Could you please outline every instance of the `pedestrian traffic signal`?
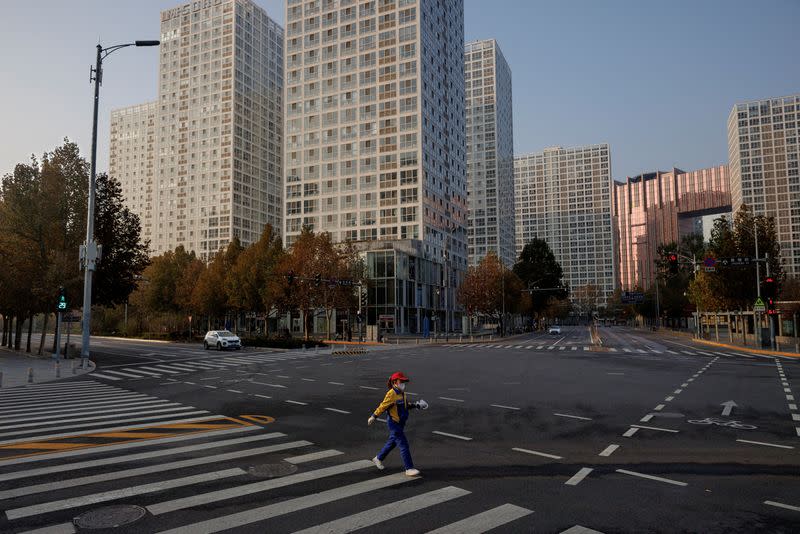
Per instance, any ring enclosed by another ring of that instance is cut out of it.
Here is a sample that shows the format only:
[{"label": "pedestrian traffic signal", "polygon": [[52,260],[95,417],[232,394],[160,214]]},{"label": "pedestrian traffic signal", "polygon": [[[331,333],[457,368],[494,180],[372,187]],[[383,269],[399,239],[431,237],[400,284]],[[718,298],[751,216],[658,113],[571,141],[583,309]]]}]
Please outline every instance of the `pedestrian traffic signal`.
[{"label": "pedestrian traffic signal", "polygon": [[762,287],[762,291],[765,297],[772,299],[776,297],[776,291],[777,291],[775,278],[771,277],[766,277],[763,282]]},{"label": "pedestrian traffic signal", "polygon": [[777,314],[777,312],[774,298],[768,297],[767,296],[766,303],[766,311],[768,315],[773,315]]},{"label": "pedestrian traffic signal", "polygon": [[59,294],[57,306],[57,311],[63,311],[67,310],[68,306],[67,299],[66,301],[65,291],[64,287],[59,287]]},{"label": "pedestrian traffic signal", "polygon": [[669,253],[667,257],[669,270],[670,274],[678,274],[678,255],[675,253]]}]

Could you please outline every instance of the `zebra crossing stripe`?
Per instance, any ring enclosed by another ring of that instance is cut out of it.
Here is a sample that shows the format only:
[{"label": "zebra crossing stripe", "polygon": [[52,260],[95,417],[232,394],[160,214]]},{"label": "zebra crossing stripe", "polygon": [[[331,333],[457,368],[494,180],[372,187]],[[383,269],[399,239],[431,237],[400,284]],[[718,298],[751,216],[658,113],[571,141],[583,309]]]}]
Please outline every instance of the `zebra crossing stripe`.
[{"label": "zebra crossing stripe", "polygon": [[141,378],[141,375],[133,374],[120,371],[108,370],[103,369],[103,372],[114,376],[118,376],[117,375],[129,378]]},{"label": "zebra crossing stripe", "polygon": [[220,462],[303,447],[313,445],[307,441],[295,441],[274,445],[235,451],[226,453],[204,456],[178,461],[118,471],[51,482],[16,488],[11,490],[0,491],[0,499],[7,499],[85,485],[98,483],[110,480],[117,480],[149,474],[170,471],[195,466]]},{"label": "zebra crossing stripe", "polygon": [[[47,413],[52,412],[67,413],[67,410],[54,407],[62,402],[54,403],[53,401],[35,404],[21,403],[0,409],[0,415],[5,415],[9,414],[18,415]],[[113,395],[104,394],[98,397],[88,396],[81,396],[73,397],[77,400],[90,400],[94,407],[125,402],[153,399],[155,397],[137,393],[129,393],[124,395],[111,394]],[[22,412],[19,410],[27,410]]]},{"label": "zebra crossing stripe", "polygon": [[307,529],[295,532],[294,534],[313,534],[323,532],[327,534],[345,534],[359,529],[364,528],[427,508],[470,494],[472,492],[453,486],[443,488],[405,499],[380,506],[336,520],[320,524]]},{"label": "zebra crossing stripe", "polygon": [[283,460],[289,463],[294,464],[299,464],[308,462],[340,455],[345,453],[337,450],[324,450],[318,452],[302,455],[284,458]]},{"label": "zebra crossing stripe", "polygon": [[125,371],[148,375],[155,377],[159,377],[162,375],[148,371],[138,368],[134,369],[128,368],[124,368],[123,370]]},{"label": "zebra crossing stripe", "polygon": [[[56,410],[50,412],[38,413],[17,413],[9,417],[17,417],[15,418],[0,418],[0,424],[3,424],[22,421],[36,421],[49,419],[53,419],[66,416],[71,417],[95,413],[98,411],[98,405],[93,404],[90,406],[79,408]],[[108,413],[121,412],[145,409],[152,407],[146,405],[160,405],[154,407],[171,406],[177,406],[181,403],[171,403],[166,399],[152,399],[133,402],[118,402],[114,404],[106,405],[102,406],[102,413]]]},{"label": "zebra crossing stripe", "polygon": [[471,516],[459,521],[428,532],[428,534],[481,534],[531,514],[533,511],[511,504],[504,504],[490,510]]},{"label": "zebra crossing stripe", "polygon": [[[370,460],[360,460],[352,462],[282,477],[280,478],[241,485],[230,488],[162,502],[147,506],[148,511],[155,516],[187,508],[199,506],[261,492],[328,477],[375,466]],[[197,532],[191,530],[185,532]]]},{"label": "zebra crossing stripe", "polygon": [[98,378],[110,380],[114,381],[123,380],[120,378],[111,376],[95,372],[92,372],[91,375],[94,378]]},{"label": "zebra crossing stripe", "polygon": [[156,366],[147,369],[152,369],[158,371],[162,373],[173,374],[178,374],[182,372],[184,372],[171,367],[165,367],[167,366],[161,367],[162,366],[154,367]]},{"label": "zebra crossing stripe", "polygon": [[[162,534],[209,534],[247,525],[257,522],[302,510],[319,506],[339,500],[374,491],[380,490],[412,481],[416,477],[408,477],[402,473],[398,473],[369,480],[276,503],[180,527],[166,531]],[[372,467],[372,461],[365,461]]]},{"label": "zebra crossing stripe", "polygon": [[69,522],[67,523],[53,525],[32,530],[27,530],[22,534],[73,534],[77,532],[77,531],[73,523]]},{"label": "zebra crossing stripe", "polygon": [[82,506],[101,503],[123,498],[168,490],[246,474],[245,470],[238,468],[216,471],[174,479],[87,495],[18,508],[6,510],[6,514],[9,520],[24,518],[60,510],[66,510]]},{"label": "zebra crossing stripe", "polygon": [[[65,422],[74,422],[93,421],[114,418],[129,415],[124,413],[113,413],[115,414],[105,415],[64,419],[53,421],[40,421],[36,422],[12,425],[8,425],[4,424],[3,429],[29,428],[43,426]],[[151,409],[144,411],[139,408],[133,407],[120,410],[104,410],[104,412],[115,412],[119,411],[126,412],[136,412],[142,414],[153,414],[191,410],[195,407],[187,406],[182,406],[178,403],[170,403],[163,406],[172,406],[168,408],[163,408],[160,406],[155,406]],[[92,413],[96,413],[95,409],[84,413],[85,414]],[[27,417],[16,421],[27,420]],[[33,432],[37,430],[30,430],[27,432]],[[83,414],[74,414],[78,416]]]}]

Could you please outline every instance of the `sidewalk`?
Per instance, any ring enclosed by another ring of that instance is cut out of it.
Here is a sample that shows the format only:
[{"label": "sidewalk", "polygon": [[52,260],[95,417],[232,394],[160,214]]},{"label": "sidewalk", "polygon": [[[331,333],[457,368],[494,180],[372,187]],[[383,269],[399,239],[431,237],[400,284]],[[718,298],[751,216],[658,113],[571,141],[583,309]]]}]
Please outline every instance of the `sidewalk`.
[{"label": "sidewalk", "polygon": [[80,369],[80,358],[66,360],[60,359],[58,367],[50,354],[43,356],[30,355],[7,349],[0,349],[0,372],[3,376],[0,380],[0,388],[5,389],[21,386],[29,384],[29,371],[33,373],[33,383],[41,383],[88,373],[95,369],[95,364],[89,359],[87,369]]}]

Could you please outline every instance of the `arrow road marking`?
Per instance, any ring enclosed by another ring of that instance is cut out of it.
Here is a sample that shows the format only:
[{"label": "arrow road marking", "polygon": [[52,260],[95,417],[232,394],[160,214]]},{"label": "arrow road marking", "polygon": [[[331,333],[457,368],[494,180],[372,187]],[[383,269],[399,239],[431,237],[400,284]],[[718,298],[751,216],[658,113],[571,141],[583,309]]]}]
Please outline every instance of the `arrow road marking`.
[{"label": "arrow road marking", "polygon": [[720,404],[724,407],[722,411],[722,416],[728,416],[730,415],[733,408],[739,406],[732,400],[730,400]]}]

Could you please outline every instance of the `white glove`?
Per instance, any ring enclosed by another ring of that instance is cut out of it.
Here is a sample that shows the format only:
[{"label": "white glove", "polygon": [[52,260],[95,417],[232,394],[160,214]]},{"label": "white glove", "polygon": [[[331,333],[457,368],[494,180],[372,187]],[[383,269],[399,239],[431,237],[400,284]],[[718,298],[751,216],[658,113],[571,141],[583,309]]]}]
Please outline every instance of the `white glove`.
[{"label": "white glove", "polygon": [[368,423],[367,421],[368,426],[372,425],[375,421],[377,419],[373,416],[370,416],[368,419]]},{"label": "white glove", "polygon": [[428,404],[425,400],[421,400],[416,403],[418,409],[424,410],[428,409],[429,405]]}]

